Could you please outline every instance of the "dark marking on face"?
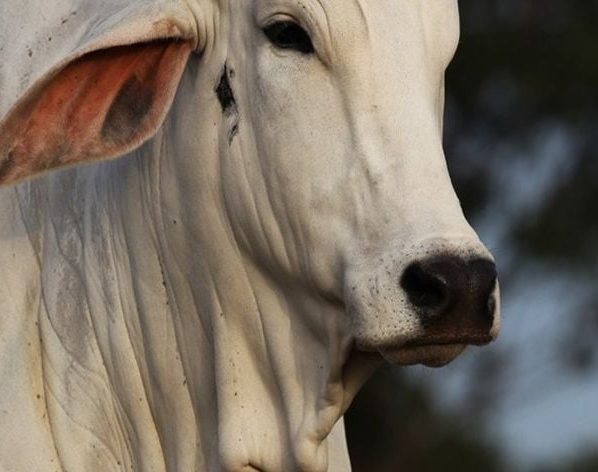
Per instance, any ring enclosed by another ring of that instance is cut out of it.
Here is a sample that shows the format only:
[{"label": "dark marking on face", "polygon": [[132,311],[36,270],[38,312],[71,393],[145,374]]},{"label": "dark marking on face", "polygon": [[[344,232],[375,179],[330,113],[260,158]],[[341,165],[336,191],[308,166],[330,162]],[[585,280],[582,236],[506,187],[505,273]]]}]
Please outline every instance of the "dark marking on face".
[{"label": "dark marking on face", "polygon": [[11,172],[14,168],[16,164],[14,157],[14,152],[10,151],[7,156],[7,157],[4,161],[0,163],[0,183],[7,177],[8,177]]},{"label": "dark marking on face", "polygon": [[239,127],[238,122],[238,118],[237,120],[233,125],[230,130],[228,134],[228,141],[229,145],[231,144],[234,138],[238,133]]},{"label": "dark marking on face", "polygon": [[103,124],[101,132],[102,138],[109,140],[115,143],[123,144],[129,141],[136,133],[146,117],[150,112],[153,100],[153,91],[151,87],[144,87],[143,83],[135,77],[131,77],[121,88],[110,107]]},{"label": "dark marking on face", "polygon": [[223,111],[225,120],[229,130],[227,136],[229,145],[231,144],[234,138],[238,134],[239,128],[239,115],[236,101],[229,80],[235,78],[235,73],[233,69],[229,69],[225,63],[218,85],[214,89]]},{"label": "dark marking on face", "polygon": [[222,108],[225,112],[235,106],[236,104],[233,92],[230,86],[227,68],[225,64],[219,83],[216,88],[215,91]]}]

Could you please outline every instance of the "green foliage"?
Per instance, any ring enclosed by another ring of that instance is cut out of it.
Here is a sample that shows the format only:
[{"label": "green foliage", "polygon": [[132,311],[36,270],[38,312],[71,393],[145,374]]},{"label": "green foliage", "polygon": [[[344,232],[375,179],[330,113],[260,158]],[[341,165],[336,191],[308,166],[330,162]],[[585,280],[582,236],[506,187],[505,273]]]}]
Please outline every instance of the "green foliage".
[{"label": "green foliage", "polygon": [[[575,143],[575,153],[562,156],[564,179],[548,191],[541,207],[511,223],[511,243],[519,249],[519,256],[559,265],[565,263],[577,270],[593,268],[597,258],[596,243],[598,235],[598,185],[598,85],[598,35],[596,29],[598,2],[587,0],[509,0],[498,2],[486,0],[461,0],[460,5],[462,13],[462,37],[458,52],[447,74],[447,92],[455,109],[457,123],[449,123],[447,137],[447,153],[455,180],[455,185],[468,214],[473,217],[484,211],[493,199],[499,199],[502,188],[491,159],[501,159],[500,166],[509,167],[518,158],[534,159],[542,167],[542,157],[529,145],[537,136],[538,128],[547,123],[563,130],[565,138]],[[463,151],[463,140],[482,141],[473,151]],[[495,155],[495,149],[506,144],[514,151],[511,155]],[[534,186],[533,165],[526,185]],[[467,155],[481,151],[486,155]]]},{"label": "green foliage", "polygon": [[598,261],[598,252],[596,246],[598,239],[598,174],[598,157],[587,154],[581,154],[577,156],[574,172],[568,179],[553,189],[541,208],[516,225],[512,236],[515,243],[519,245],[520,253],[528,257],[532,257],[555,264],[566,264],[567,268],[579,271],[594,272]]}]

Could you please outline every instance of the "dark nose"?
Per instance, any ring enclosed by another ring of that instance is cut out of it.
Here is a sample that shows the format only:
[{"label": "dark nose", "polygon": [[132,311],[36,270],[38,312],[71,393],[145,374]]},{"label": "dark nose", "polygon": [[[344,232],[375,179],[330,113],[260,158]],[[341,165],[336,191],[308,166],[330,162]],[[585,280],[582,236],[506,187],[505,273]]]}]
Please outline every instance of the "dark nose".
[{"label": "dark nose", "polygon": [[447,317],[454,313],[466,314],[480,321],[492,322],[494,315],[496,302],[493,294],[497,278],[496,265],[490,260],[479,258],[469,260],[453,256],[436,256],[413,263],[408,266],[401,278],[401,286],[405,291],[411,304],[421,310],[424,317],[429,320]]}]

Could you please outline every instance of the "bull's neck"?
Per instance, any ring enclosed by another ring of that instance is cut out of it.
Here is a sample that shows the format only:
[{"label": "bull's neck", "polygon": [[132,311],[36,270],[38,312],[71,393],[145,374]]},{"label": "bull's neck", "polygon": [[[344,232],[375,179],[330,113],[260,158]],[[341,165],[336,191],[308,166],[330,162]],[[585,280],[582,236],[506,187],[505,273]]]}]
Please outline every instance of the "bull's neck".
[{"label": "bull's neck", "polygon": [[[164,178],[158,207],[162,213],[155,219],[164,230],[159,254],[166,274],[179,277],[166,284],[171,291],[171,306],[177,310],[176,316],[189,326],[182,335],[188,337],[182,344],[193,345],[197,352],[185,359],[192,398],[202,399],[195,410],[203,453],[210,470],[277,470],[346,471],[349,467],[342,423],[332,432],[348,403],[343,372],[351,348],[341,306],[335,306],[313,294],[299,284],[283,280],[263,268],[244,253],[233,234],[234,221],[227,213],[222,190],[217,187],[217,175],[209,175],[209,167],[217,169],[218,165],[205,160],[206,175],[197,178],[200,189],[191,202],[181,189]],[[161,169],[178,168],[167,163],[173,155],[161,156]]]},{"label": "bull's neck", "polygon": [[342,374],[350,348],[340,307],[331,305],[298,286],[282,283],[245,257],[229,232],[230,227],[217,200],[202,204],[194,222],[170,205],[183,198],[175,187],[161,184],[172,156],[164,156],[160,137],[135,154],[109,164],[67,172],[19,189],[23,218],[40,263],[39,326],[47,418],[59,459],[66,470],[120,470],[124,467],[139,470],[269,470],[345,470],[349,468],[342,426],[333,429],[365,373]]}]

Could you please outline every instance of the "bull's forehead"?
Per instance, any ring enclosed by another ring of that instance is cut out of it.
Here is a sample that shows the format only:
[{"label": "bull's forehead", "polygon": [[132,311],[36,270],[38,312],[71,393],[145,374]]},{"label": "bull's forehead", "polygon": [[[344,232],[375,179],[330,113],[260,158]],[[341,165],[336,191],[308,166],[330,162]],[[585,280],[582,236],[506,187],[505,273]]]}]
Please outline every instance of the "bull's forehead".
[{"label": "bull's forehead", "polygon": [[315,43],[319,43],[321,51],[330,62],[343,62],[349,59],[357,59],[362,55],[384,54],[391,59],[396,55],[404,58],[425,56],[430,65],[444,69],[454,54],[459,38],[458,0],[259,0],[255,3],[258,21],[263,22],[269,17],[279,14],[288,15],[303,23],[310,32]]}]

